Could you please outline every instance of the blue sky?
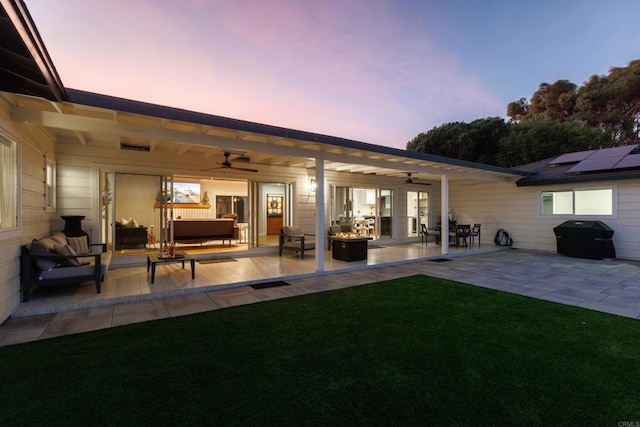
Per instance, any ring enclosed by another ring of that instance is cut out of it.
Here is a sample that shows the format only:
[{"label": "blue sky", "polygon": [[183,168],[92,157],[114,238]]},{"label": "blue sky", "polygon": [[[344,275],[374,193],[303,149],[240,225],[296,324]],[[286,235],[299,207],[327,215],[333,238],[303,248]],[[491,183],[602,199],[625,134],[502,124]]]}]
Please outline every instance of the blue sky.
[{"label": "blue sky", "polygon": [[593,74],[606,74],[611,66],[622,67],[640,56],[640,7],[632,0],[537,1],[533,2],[468,0],[414,1],[364,0],[127,0],[25,0],[31,14],[66,87],[335,136],[402,149],[412,137],[444,123],[505,115],[507,104],[522,97],[529,98],[540,83],[566,79],[580,85]]}]

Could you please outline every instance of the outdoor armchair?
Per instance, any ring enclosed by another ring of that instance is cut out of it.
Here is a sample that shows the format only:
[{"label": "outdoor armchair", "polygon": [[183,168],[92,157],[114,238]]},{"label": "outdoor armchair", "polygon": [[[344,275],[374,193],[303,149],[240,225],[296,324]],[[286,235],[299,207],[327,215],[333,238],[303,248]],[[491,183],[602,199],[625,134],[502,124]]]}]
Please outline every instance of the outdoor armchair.
[{"label": "outdoor armchair", "polygon": [[296,250],[296,254],[299,252],[303,260],[305,251],[315,249],[315,236],[312,234],[304,234],[298,226],[286,226],[281,229],[279,236],[279,256],[282,256],[283,249]]},{"label": "outdoor armchair", "polygon": [[438,243],[440,239],[440,230],[436,229],[431,229],[427,228],[426,224],[421,224],[421,232],[420,230],[421,242],[426,245],[427,245],[427,241],[429,237],[434,237],[434,242]]}]

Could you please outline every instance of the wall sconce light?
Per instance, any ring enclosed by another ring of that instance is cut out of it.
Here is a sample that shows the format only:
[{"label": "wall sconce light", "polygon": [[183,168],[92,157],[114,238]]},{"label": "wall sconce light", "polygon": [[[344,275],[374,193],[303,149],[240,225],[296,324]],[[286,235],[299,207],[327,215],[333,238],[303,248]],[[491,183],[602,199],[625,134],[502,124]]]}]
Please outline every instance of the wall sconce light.
[{"label": "wall sconce light", "polygon": [[203,204],[207,204],[210,200],[208,196],[208,195],[207,191],[204,191],[201,202]]},{"label": "wall sconce light", "polygon": [[309,184],[309,189],[311,193],[315,193],[316,191],[317,183],[316,185],[316,180],[313,178],[311,178]]}]

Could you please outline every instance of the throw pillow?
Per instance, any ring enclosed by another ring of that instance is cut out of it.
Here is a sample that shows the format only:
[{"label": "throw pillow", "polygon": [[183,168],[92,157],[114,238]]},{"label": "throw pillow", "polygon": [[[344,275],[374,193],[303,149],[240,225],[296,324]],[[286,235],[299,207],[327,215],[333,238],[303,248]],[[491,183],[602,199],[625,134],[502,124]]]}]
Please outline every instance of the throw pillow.
[{"label": "throw pillow", "polygon": [[137,222],[133,217],[130,222],[131,226],[134,228],[139,228],[139,224]]},{"label": "throw pillow", "polygon": [[62,232],[57,232],[52,235],[49,238],[54,241],[57,245],[63,245],[67,244],[67,239],[66,235]]},{"label": "throw pillow", "polygon": [[88,241],[87,236],[82,236],[78,237],[67,237],[67,242],[70,247],[75,251],[75,254],[85,254],[89,253]]},{"label": "throw pillow", "polygon": [[77,258],[74,258],[77,254],[70,245],[56,245],[55,250],[57,254],[65,256],[70,256],[71,258],[62,259],[59,264],[62,266],[77,266],[82,265]]},{"label": "throw pillow", "polygon": [[122,225],[122,226],[127,227],[129,227],[129,222],[130,224],[131,219],[122,218],[120,221]]},{"label": "throw pillow", "polygon": [[[49,248],[38,241],[35,238],[32,242],[30,250],[30,254],[35,256],[40,255],[51,255],[52,253]],[[58,264],[55,260],[43,258],[34,258],[34,263],[37,269],[42,271],[46,271],[53,268]]]},{"label": "throw pillow", "polygon": [[38,244],[46,248],[50,253],[54,253],[54,246],[56,245],[56,241],[54,240],[50,237],[45,237],[38,240]]}]

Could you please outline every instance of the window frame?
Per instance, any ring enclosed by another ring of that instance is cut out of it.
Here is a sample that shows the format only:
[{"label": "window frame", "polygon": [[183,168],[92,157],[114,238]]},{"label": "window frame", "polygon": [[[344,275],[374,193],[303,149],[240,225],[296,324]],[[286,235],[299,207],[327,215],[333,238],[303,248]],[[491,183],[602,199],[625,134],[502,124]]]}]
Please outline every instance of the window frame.
[{"label": "window frame", "polygon": [[[1,137],[15,144],[15,161],[16,187],[15,191],[16,203],[15,209],[16,219],[16,224],[10,227],[0,227],[0,239],[10,238],[19,237],[21,230],[21,194],[22,190],[21,181],[22,160],[21,153],[21,144],[18,138],[15,137],[4,129],[0,127],[0,137]],[[12,198],[11,192],[3,191],[0,192],[0,197],[6,197],[7,194]]]},{"label": "window frame", "polygon": [[50,213],[55,213],[56,211],[57,186],[56,181],[56,176],[57,172],[56,167],[56,163],[55,159],[45,155],[45,178],[44,176],[45,192],[44,197],[45,203],[45,212]]},{"label": "window frame", "polygon": [[[585,186],[565,187],[554,189],[545,189],[537,191],[537,217],[547,219],[551,218],[558,219],[616,219],[618,218],[618,187],[615,183],[611,185]],[[589,191],[594,191],[597,190],[611,190],[611,214],[575,214],[576,206],[575,202],[576,198],[576,192]],[[564,192],[572,192],[572,209],[573,213],[569,214],[544,214],[543,211],[542,194],[546,193],[561,193]]]}]

